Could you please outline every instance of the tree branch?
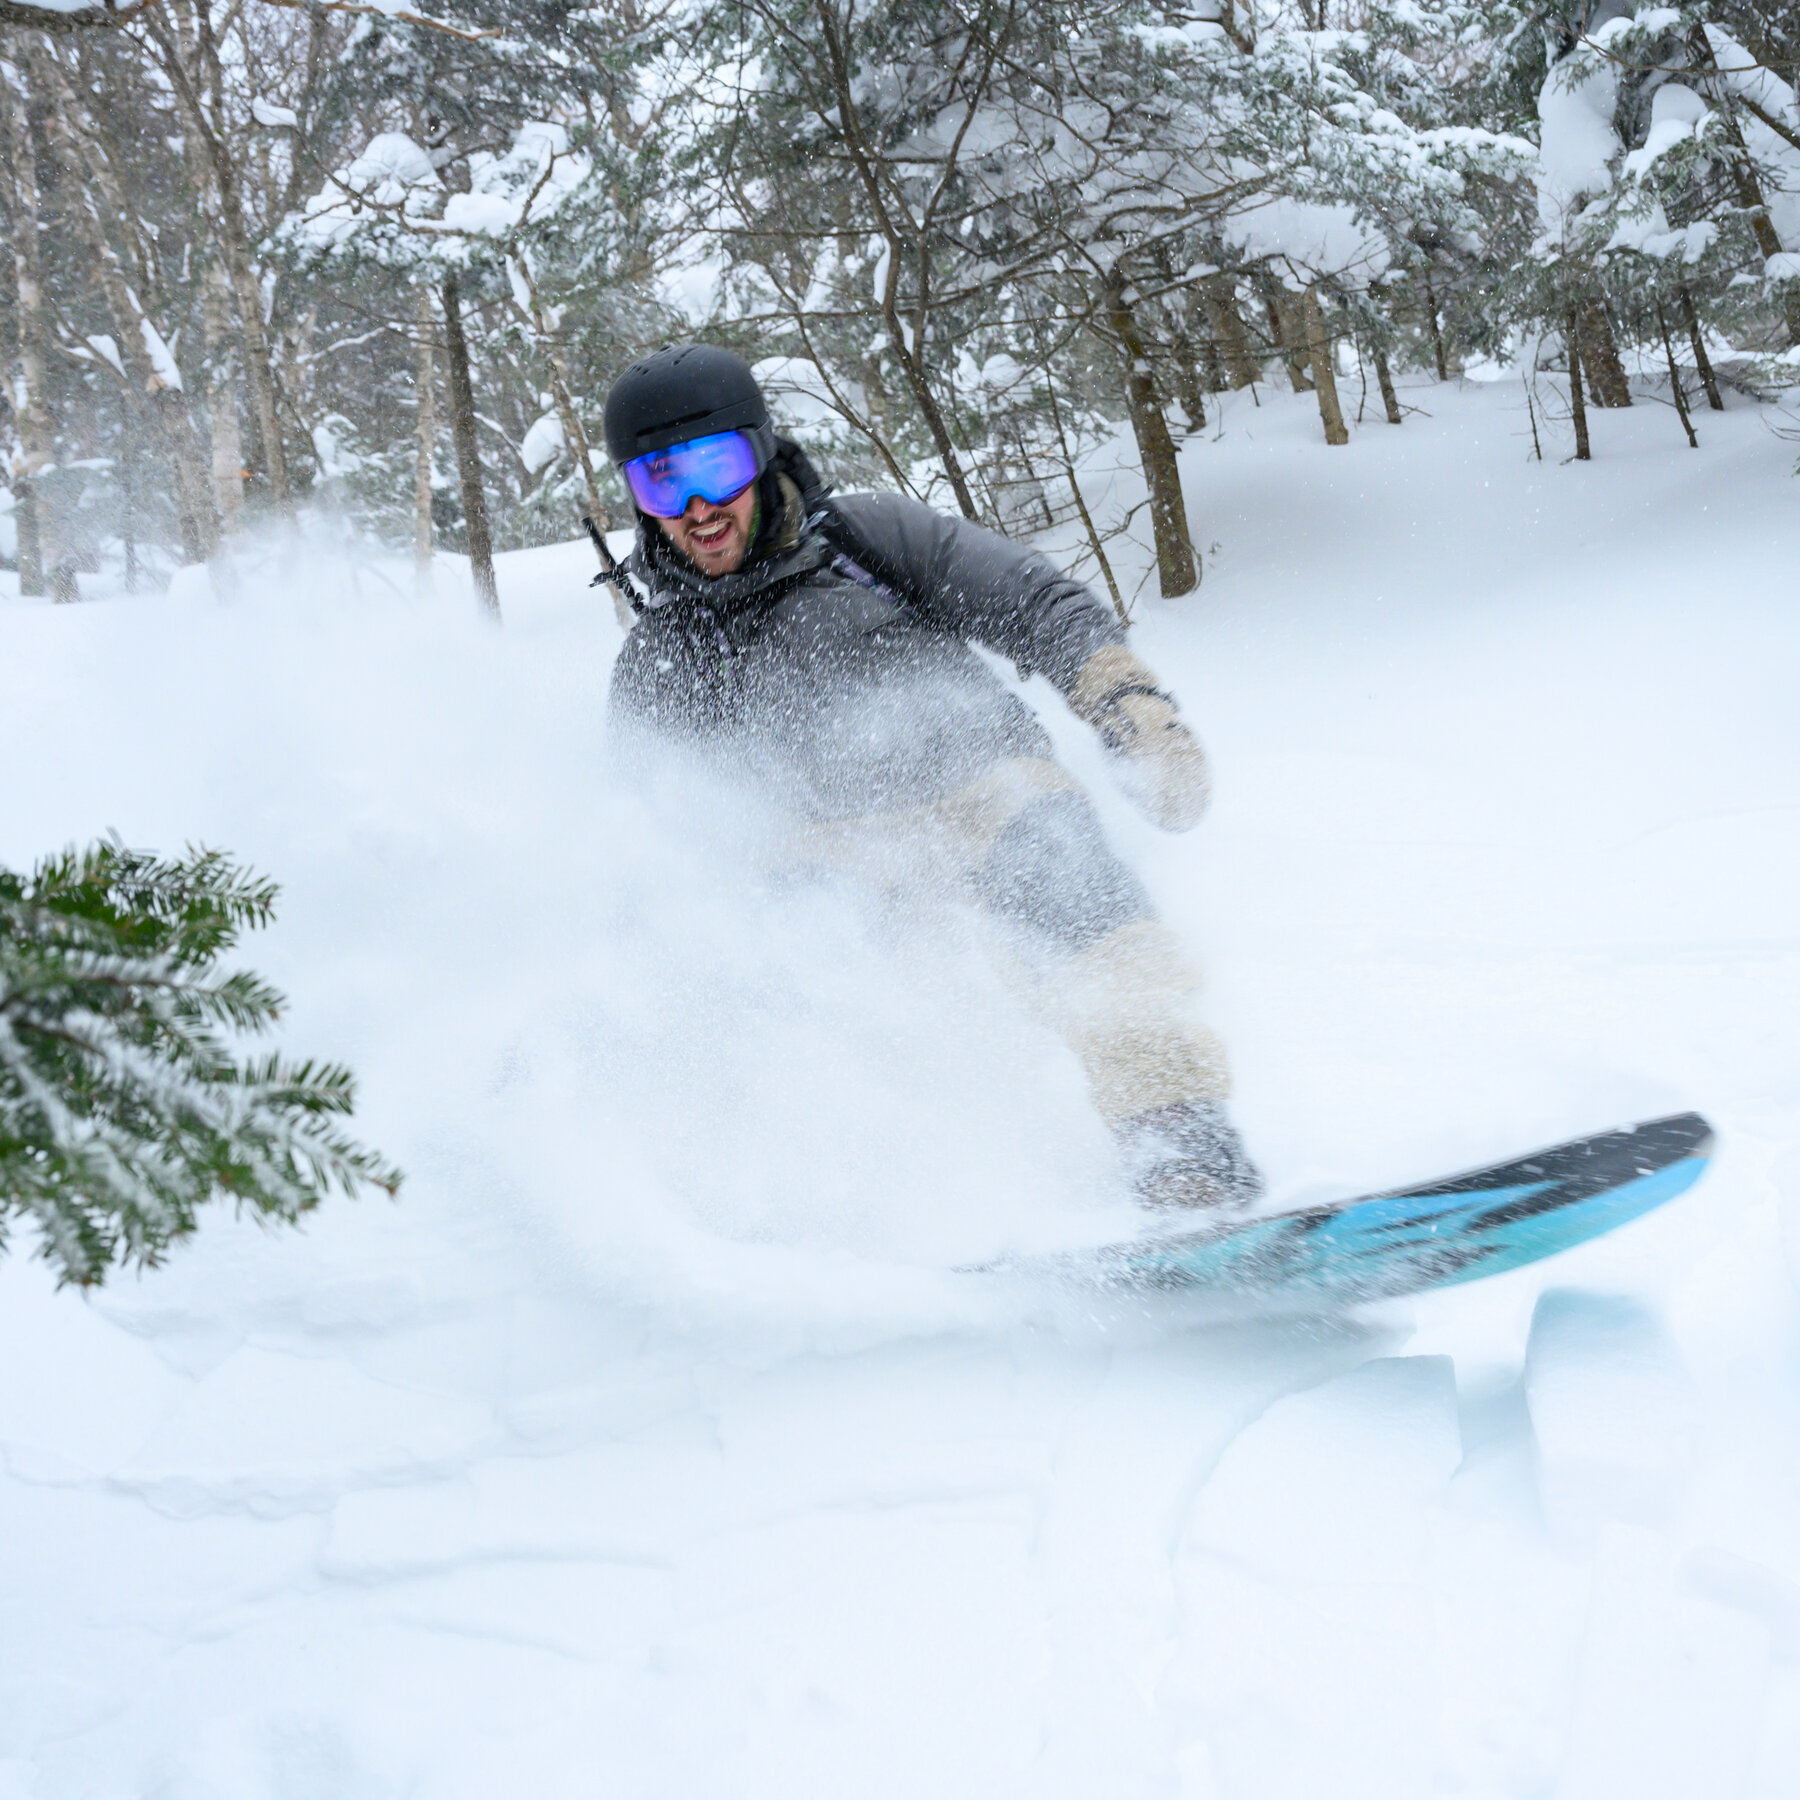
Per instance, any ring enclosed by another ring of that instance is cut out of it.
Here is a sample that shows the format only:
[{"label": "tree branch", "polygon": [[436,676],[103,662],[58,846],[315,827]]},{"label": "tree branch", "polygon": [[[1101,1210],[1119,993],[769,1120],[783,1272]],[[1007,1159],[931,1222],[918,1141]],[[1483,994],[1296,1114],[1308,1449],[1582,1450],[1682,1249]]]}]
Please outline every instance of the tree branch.
[{"label": "tree branch", "polygon": [[73,11],[53,10],[47,7],[30,4],[28,0],[0,0],[0,26],[69,34],[79,31],[112,27],[128,22],[152,4],[155,0],[130,0],[129,4],[119,5],[107,0]]},{"label": "tree branch", "polygon": [[[476,42],[504,36],[503,27],[468,30],[425,15],[409,11],[393,11],[378,5],[360,3],[356,0],[260,0],[264,4],[311,12],[336,12],[385,18],[419,26],[466,42]],[[151,0],[141,0],[141,4],[149,4]],[[1,6],[8,0],[0,0]]]}]

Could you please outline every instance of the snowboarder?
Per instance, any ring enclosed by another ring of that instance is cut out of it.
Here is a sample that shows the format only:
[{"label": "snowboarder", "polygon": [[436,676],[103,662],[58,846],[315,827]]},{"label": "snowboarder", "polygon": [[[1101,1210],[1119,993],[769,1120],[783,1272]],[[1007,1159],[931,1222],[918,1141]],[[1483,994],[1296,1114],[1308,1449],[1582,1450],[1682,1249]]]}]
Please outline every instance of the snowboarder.
[{"label": "snowboarder", "polygon": [[682,742],[765,787],[786,807],[823,827],[873,820],[923,838],[1002,928],[1033,974],[1037,999],[1081,1059],[1097,1107],[1121,1144],[1142,1200],[1161,1207],[1236,1204],[1256,1196],[1262,1183],[1224,1109],[1228,1073],[1221,1043],[1186,1016],[1194,981],[1138,878],[1109,849],[1093,810],[1033,714],[968,647],[977,643],[1048,679],[1102,739],[1127,792],[1161,826],[1179,831],[1196,823],[1208,798],[1205,756],[1170,697],[1130,649],[1114,611],[1042,557],[986,529],[896,494],[831,495],[799,447],[774,433],[765,398],[747,364],[721,348],[693,344],[660,350],[624,372],[605,401],[606,448],[628,485],[638,513],[638,542],[625,567],[639,584],[638,617],[614,668],[609,706],[616,733]]}]

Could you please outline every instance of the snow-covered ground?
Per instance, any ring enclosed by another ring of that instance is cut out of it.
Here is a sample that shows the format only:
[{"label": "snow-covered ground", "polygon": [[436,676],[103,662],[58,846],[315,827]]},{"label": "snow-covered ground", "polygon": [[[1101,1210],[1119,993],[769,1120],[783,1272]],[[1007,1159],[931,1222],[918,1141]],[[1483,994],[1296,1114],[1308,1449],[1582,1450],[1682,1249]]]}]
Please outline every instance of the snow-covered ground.
[{"label": "snow-covered ground", "polygon": [[964,920],[900,914],[782,871],[754,820],[692,794],[639,795],[607,769],[601,707],[616,633],[580,545],[504,559],[505,632],[483,629],[446,571],[436,600],[411,599],[404,571],[290,558],[247,571],[242,594],[0,607],[0,862],[115,829],[135,845],[225,844],[285,883],[279,924],[243,956],[293,995],[283,1042],[358,1067],[361,1131],[411,1172],[399,1202],[334,1203],[298,1235],[215,1219],[161,1271],[80,1299],[17,1251],[0,1274],[0,1800],[490,1800],[494,1796],[1270,1800],[1782,1798],[1800,1786],[1800,825],[1794,455],[1752,407],[1700,417],[1697,455],[1661,406],[1595,416],[1592,466],[1535,463],[1516,387],[1415,389],[1426,415],[1327,450],[1307,399],[1233,399],[1224,435],[1186,453],[1197,536],[1219,546],[1199,597],[1143,607],[1139,647],[1185,700],[1216,756],[1217,809],[1191,837],[1162,838],[1117,800],[1080,728],[1051,719],[1116,835],[1210,971],[1209,1011],[1235,1049],[1242,1119],[1282,1201],[1423,1177],[1622,1120],[1695,1105],[1722,1130],[1714,1173],[1670,1209],[1543,1267],[1334,1322],[1228,1323],[1189,1299],[1116,1300],[949,1272],[1000,1247],[1101,1236],[1125,1216],[1072,1062],[1011,1003]]}]

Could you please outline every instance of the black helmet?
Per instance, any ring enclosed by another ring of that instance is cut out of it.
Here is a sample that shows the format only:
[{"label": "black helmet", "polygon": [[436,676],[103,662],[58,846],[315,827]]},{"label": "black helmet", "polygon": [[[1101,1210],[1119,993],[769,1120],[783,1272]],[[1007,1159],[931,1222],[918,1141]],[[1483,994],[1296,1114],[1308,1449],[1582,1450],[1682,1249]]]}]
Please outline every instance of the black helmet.
[{"label": "black helmet", "polygon": [[758,469],[766,466],[775,444],[767,403],[748,365],[732,352],[702,343],[663,348],[633,365],[614,384],[604,405],[604,426],[608,455],[615,465],[689,439],[735,429],[743,431],[757,451]]}]

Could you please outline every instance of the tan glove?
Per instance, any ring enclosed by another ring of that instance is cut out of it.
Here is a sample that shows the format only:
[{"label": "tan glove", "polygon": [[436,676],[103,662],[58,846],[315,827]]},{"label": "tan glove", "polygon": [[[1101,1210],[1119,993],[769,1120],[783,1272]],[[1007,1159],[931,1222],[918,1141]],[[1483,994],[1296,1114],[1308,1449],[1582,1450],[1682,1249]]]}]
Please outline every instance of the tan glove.
[{"label": "tan glove", "polygon": [[1114,759],[1120,785],[1143,813],[1166,830],[1185,830],[1196,824],[1210,797],[1210,778],[1204,750],[1182,719],[1173,698],[1158,686],[1150,669],[1127,648],[1115,644],[1096,652],[1083,666],[1068,700],[1073,712],[1096,729]]}]

